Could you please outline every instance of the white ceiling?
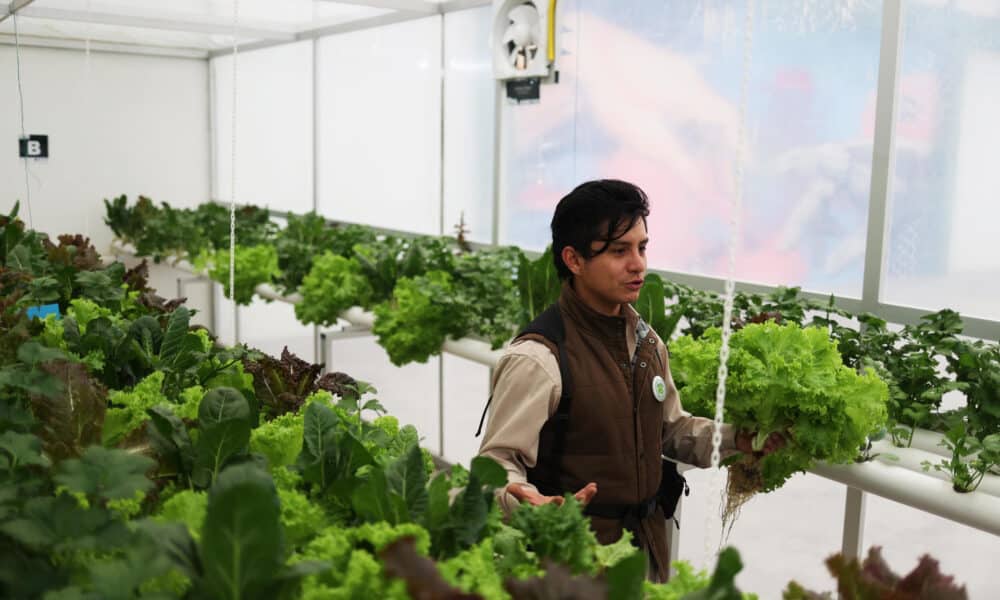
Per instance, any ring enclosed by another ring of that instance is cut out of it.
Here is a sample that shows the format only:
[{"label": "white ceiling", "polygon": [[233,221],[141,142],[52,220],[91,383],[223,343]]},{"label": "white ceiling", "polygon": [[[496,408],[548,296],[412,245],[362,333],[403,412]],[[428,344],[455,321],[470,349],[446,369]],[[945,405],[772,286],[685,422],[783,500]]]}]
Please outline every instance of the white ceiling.
[{"label": "white ceiling", "polygon": [[[231,49],[233,41],[235,0],[12,0],[0,0],[0,43],[14,44],[14,19],[10,17],[12,9],[17,15],[17,33],[23,45],[73,47],[195,56],[207,56]],[[314,37],[320,35],[488,4],[488,0],[292,0],[238,0],[238,43],[242,46],[256,47]]]}]

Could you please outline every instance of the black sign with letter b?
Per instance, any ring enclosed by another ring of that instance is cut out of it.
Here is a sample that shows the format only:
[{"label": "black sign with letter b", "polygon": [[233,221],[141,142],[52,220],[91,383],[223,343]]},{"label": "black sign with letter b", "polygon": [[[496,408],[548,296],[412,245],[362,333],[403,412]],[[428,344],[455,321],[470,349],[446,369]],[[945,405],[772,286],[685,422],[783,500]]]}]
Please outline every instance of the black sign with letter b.
[{"label": "black sign with letter b", "polygon": [[26,138],[19,139],[19,156],[23,158],[43,158],[48,157],[48,135],[31,135]]}]

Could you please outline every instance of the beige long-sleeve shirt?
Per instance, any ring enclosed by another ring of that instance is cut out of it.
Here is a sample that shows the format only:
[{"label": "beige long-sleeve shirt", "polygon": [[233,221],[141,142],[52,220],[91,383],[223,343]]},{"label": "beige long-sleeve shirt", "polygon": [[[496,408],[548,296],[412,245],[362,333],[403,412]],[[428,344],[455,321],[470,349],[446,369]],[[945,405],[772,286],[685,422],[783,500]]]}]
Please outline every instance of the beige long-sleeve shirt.
[{"label": "beige long-sleeve shirt", "polygon": [[[493,394],[488,422],[479,454],[496,460],[508,472],[508,483],[527,484],[527,469],[536,466],[538,456],[539,434],[544,424],[557,409],[562,390],[558,361],[545,345],[531,340],[521,340],[508,347],[497,364],[492,379]],[[677,389],[669,373],[669,362],[665,346],[660,339],[657,349],[667,366],[668,391],[664,403],[663,451],[672,459],[702,467],[710,466],[711,460],[713,422],[709,419],[691,416],[683,410]],[[721,450],[724,457],[735,452],[734,430],[729,426],[723,425]],[[509,515],[519,501],[504,489],[498,496],[501,508]],[[636,331],[630,327],[625,331],[629,354],[634,357],[637,341]],[[635,311],[627,305],[626,310]]]}]

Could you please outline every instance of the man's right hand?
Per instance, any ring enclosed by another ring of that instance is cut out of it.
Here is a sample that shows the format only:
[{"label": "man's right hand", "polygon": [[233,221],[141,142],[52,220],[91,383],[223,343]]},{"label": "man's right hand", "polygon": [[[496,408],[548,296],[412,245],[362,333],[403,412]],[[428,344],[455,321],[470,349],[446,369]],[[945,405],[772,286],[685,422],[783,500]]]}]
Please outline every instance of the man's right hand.
[{"label": "man's right hand", "polygon": [[[563,504],[565,499],[561,496],[547,496],[541,494],[531,487],[524,484],[512,483],[507,486],[506,490],[521,502],[537,506],[550,503]],[[597,483],[591,482],[573,495],[585,507],[597,493]]]}]

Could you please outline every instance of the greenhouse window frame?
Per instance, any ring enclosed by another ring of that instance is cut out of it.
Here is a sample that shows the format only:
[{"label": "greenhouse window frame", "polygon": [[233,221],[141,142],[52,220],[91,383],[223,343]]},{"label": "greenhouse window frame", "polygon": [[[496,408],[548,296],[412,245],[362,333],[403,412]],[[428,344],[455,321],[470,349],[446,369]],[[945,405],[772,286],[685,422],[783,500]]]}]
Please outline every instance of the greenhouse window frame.
[{"label": "greenhouse window frame", "polygon": [[[237,45],[237,50],[243,52],[383,26],[490,5],[490,0],[450,0],[437,3],[420,0],[315,0],[325,2],[389,10],[393,12],[380,15],[306,29],[296,32],[281,28],[241,25],[238,29],[240,37],[262,38]],[[31,6],[36,0],[12,0],[0,5],[0,24],[15,13],[25,17],[58,21],[118,26],[129,28],[157,29],[181,32],[230,35],[233,29],[231,21],[227,19],[202,19],[164,18]],[[20,35],[21,46],[200,59],[207,60],[232,53],[232,48],[194,48],[177,45],[139,44],[102,40],[25,35]],[[14,35],[0,34],[0,44],[15,45]]]}]

